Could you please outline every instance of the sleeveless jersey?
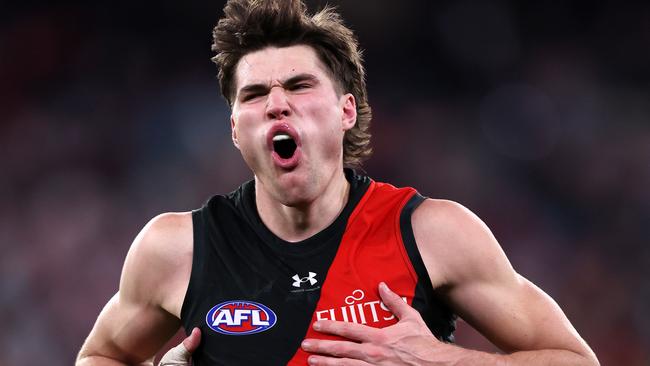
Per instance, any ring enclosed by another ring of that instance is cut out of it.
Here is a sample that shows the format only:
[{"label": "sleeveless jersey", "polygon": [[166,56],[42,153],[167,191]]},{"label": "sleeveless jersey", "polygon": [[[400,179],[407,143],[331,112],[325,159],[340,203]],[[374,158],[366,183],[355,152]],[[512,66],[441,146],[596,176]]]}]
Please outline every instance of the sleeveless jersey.
[{"label": "sleeveless jersey", "polygon": [[256,209],[254,180],[247,182],[229,195],[212,197],[201,209],[193,211],[194,252],[190,279],[180,318],[187,333],[199,326],[202,334],[201,344],[193,356],[194,365],[306,365],[308,354],[299,347],[304,338],[337,339],[314,331],[312,325],[316,320],[327,319],[353,322],[375,327],[386,327],[398,321],[381,301],[378,292],[378,285],[381,280],[419,312],[434,335],[443,341],[452,342],[456,316],[436,295],[415,243],[410,220],[412,212],[425,199],[412,188],[396,188],[388,184],[377,182],[346,169],[346,177],[350,183],[349,201],[335,221],[319,233],[301,242],[291,243],[278,238],[262,222]]}]

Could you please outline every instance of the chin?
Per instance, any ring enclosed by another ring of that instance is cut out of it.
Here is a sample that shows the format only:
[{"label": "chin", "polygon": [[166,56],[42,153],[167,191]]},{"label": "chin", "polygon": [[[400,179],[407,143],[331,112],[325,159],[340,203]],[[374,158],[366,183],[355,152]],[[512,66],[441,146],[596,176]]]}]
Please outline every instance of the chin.
[{"label": "chin", "polygon": [[329,183],[336,168],[330,166],[329,162],[323,162],[316,170],[312,164],[303,164],[292,170],[276,170],[260,176],[263,185],[275,200],[289,207],[298,207],[309,204],[317,200]]},{"label": "chin", "polygon": [[310,203],[314,201],[318,195],[313,186],[301,184],[293,184],[288,186],[283,185],[277,186],[276,196],[279,202],[287,206],[294,207],[302,206]]}]

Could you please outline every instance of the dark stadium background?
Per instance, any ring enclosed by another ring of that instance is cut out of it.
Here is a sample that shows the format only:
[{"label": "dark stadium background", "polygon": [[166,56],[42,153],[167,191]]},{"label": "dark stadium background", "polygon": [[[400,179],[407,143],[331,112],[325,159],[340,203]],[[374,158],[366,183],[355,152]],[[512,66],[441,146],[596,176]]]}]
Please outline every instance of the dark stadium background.
[{"label": "dark stadium background", "polygon": [[[650,3],[638,1],[407,1],[335,1],[366,51],[369,93],[375,117],[373,124],[375,155],[364,167],[372,177],[399,185],[412,185],[428,196],[456,200],[473,210],[491,227],[517,270],[552,295],[599,356],[603,365],[650,365],[650,75]],[[212,26],[221,14],[223,1],[165,1],[1,2],[0,14],[0,365],[70,365],[102,306],[117,289],[121,265],[132,239],[149,219],[160,212],[196,209],[212,194],[229,192],[251,176],[229,139],[228,109],[220,96],[210,49]],[[458,337],[459,344],[492,351],[485,341],[461,322]]]}]

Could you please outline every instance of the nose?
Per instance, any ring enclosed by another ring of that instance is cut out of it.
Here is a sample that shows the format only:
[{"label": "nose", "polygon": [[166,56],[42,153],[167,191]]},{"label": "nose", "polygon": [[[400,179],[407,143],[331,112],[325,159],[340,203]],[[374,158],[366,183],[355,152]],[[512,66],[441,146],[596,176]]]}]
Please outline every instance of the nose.
[{"label": "nose", "polygon": [[266,111],[267,117],[271,119],[280,119],[291,115],[291,109],[287,99],[287,96],[284,89],[280,86],[275,85],[277,86],[273,86],[269,92],[267,100]]}]

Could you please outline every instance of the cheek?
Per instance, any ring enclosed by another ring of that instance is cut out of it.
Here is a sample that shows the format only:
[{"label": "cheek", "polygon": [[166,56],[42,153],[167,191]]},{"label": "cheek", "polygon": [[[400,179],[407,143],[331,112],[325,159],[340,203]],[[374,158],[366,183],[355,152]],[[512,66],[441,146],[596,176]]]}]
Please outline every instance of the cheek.
[{"label": "cheek", "polygon": [[252,119],[249,113],[244,112],[240,112],[237,119],[234,129],[241,148],[241,145],[245,144],[249,144],[253,134],[254,133]]},{"label": "cheek", "polygon": [[262,163],[262,159],[260,151],[257,147],[253,133],[249,125],[243,124],[236,127],[237,136],[240,154],[247,166],[253,171],[257,171]]},{"label": "cheek", "polygon": [[319,127],[315,135],[319,141],[318,145],[323,155],[336,159],[340,157],[342,148],[343,132],[338,124],[331,122]]},{"label": "cheek", "polygon": [[234,129],[237,139],[239,149],[242,156],[249,166],[259,160],[258,156],[261,145],[259,142],[265,140],[259,138],[260,130],[257,125],[252,121],[254,121],[248,113],[243,113],[243,112],[238,115],[237,123],[235,125]]}]

